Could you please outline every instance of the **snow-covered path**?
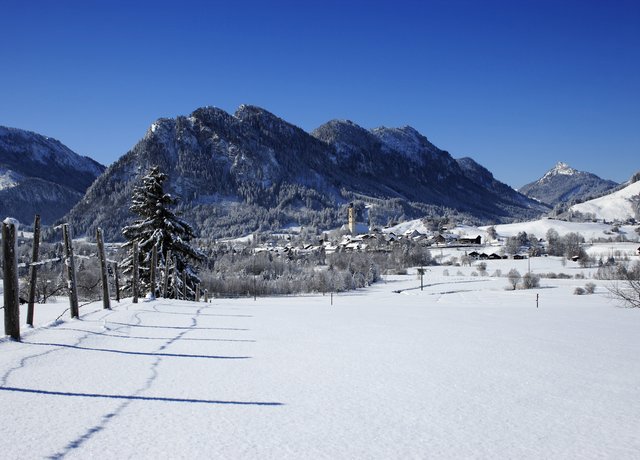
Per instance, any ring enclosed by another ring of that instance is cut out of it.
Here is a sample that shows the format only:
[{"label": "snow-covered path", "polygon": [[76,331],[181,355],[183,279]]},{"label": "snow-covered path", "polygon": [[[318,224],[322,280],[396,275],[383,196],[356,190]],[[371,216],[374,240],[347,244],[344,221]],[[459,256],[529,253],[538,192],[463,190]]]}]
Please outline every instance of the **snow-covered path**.
[{"label": "snow-covered path", "polygon": [[[335,297],[331,307],[329,295],[285,298],[217,300],[209,304],[160,300],[135,304],[125,301],[109,312],[89,305],[81,319],[28,331],[22,343],[0,341],[0,405],[2,412],[0,448],[3,458],[327,458],[640,458],[640,311],[613,308],[602,293],[578,298],[571,294],[573,280],[560,280],[537,291],[504,291],[505,279],[431,276],[424,291],[417,290],[415,277],[400,278],[356,293]],[[535,309],[535,292],[541,295],[541,308]]]}]

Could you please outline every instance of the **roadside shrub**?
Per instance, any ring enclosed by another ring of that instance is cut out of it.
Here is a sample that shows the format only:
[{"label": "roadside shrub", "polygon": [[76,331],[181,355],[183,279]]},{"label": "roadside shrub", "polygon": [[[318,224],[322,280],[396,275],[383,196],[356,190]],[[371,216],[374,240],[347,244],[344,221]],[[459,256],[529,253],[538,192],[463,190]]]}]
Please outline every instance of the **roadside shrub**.
[{"label": "roadside shrub", "polygon": [[502,275],[502,273],[500,269],[496,269],[492,275],[490,276],[495,277],[501,277]]},{"label": "roadside shrub", "polygon": [[462,272],[459,270],[456,275],[459,276],[464,276]]},{"label": "roadside shrub", "polygon": [[581,287],[576,287],[574,290],[574,295],[584,295],[586,290]]},{"label": "roadside shrub", "polygon": [[558,279],[570,279],[572,278],[571,275],[569,275],[565,273],[559,273],[557,276]]},{"label": "roadside shrub", "polygon": [[478,275],[478,274],[476,271],[472,271],[470,274],[470,276],[475,277],[479,276]]},{"label": "roadside shrub", "polygon": [[523,289],[531,289],[539,287],[540,282],[540,278],[538,275],[531,273],[527,272],[522,278],[522,282],[521,284]]},{"label": "roadside shrub", "polygon": [[585,279],[585,277],[584,273],[579,273],[575,275],[575,279]]},{"label": "roadside shrub", "polygon": [[585,290],[587,294],[592,294],[595,292],[596,284],[591,282],[585,284]]},{"label": "roadside shrub", "polygon": [[444,269],[443,272],[443,276],[447,276],[447,277],[449,276],[449,272],[448,269]]}]

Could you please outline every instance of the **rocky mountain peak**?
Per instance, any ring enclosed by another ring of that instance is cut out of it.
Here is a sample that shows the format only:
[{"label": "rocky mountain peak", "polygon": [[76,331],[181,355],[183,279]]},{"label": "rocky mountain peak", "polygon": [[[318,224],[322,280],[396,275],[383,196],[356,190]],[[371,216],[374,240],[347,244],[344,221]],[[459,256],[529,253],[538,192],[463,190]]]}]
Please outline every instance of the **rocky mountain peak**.
[{"label": "rocky mountain peak", "polygon": [[402,154],[409,159],[415,162],[422,162],[426,157],[431,158],[438,156],[442,156],[444,152],[436,147],[424,136],[411,126],[406,126],[399,128],[395,128],[381,127],[370,130],[382,143],[387,151],[394,151]]},{"label": "rocky mountain peak", "polygon": [[519,189],[520,192],[530,197],[552,206],[564,202],[585,200],[602,194],[618,185],[612,181],[602,179],[594,174],[587,172],[579,171],[571,167],[567,163],[559,162],[547,172],[537,181],[527,184]]},{"label": "rocky mountain peak", "polygon": [[569,175],[574,175],[579,173],[579,171],[571,167],[566,163],[562,162],[558,162],[555,166],[546,173],[541,179],[541,181],[548,179],[553,176],[560,175],[568,176]]}]

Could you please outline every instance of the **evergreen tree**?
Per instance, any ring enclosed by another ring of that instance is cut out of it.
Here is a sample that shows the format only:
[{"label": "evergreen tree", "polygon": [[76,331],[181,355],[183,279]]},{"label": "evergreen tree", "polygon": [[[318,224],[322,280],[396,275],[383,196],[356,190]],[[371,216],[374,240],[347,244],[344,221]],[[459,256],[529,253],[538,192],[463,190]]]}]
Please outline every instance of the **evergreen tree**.
[{"label": "evergreen tree", "polygon": [[[180,291],[180,297],[184,296],[183,280],[186,279],[187,297],[194,297],[195,287],[200,281],[195,268],[191,263],[205,259],[203,253],[191,246],[189,242],[195,236],[191,226],[172,212],[169,207],[176,204],[177,200],[164,191],[163,185],[168,176],[160,171],[158,166],[154,166],[142,180],[142,184],[134,188],[130,210],[141,217],[130,225],[123,228],[122,232],[127,241],[124,247],[130,251],[123,263],[125,273],[131,272],[133,261],[133,243],[137,241],[139,250],[140,285],[144,292],[153,292],[154,296],[159,293],[162,279],[167,270],[172,274],[169,285],[169,296],[176,296],[176,290]],[[150,265],[154,246],[157,247],[159,268],[155,287],[150,286]],[[172,261],[167,261],[167,251],[171,251]]]}]

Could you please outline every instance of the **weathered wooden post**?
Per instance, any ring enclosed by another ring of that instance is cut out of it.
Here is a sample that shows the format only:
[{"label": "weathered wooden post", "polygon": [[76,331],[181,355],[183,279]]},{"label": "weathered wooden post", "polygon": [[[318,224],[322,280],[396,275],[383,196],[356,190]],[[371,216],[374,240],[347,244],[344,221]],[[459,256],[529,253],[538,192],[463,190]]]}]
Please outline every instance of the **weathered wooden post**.
[{"label": "weathered wooden post", "polygon": [[132,303],[138,303],[138,282],[139,278],[138,265],[138,242],[133,242],[133,258],[132,262],[133,262],[132,284],[133,296]]},{"label": "weathered wooden post", "polygon": [[208,303],[208,291],[206,288],[204,291],[204,302],[207,303]]},{"label": "weathered wooden post", "polygon": [[114,278],[115,282],[116,300],[119,304],[120,298],[120,291],[119,280],[118,267],[118,263],[114,261],[113,266]]},{"label": "weathered wooden post", "polygon": [[195,300],[196,302],[200,302],[200,285],[198,284],[196,285]]},{"label": "weathered wooden post", "polygon": [[69,297],[71,318],[79,318],[79,311],[77,293],[75,270],[75,265],[73,253],[72,242],[70,234],[69,225],[67,224],[63,224],[63,235],[65,254],[65,259],[66,273],[68,285],[68,291]]},{"label": "weathered wooden post", "polygon": [[16,244],[17,224],[13,221],[7,218],[2,224],[2,239],[3,253],[4,273],[3,277],[4,295],[4,314],[5,334],[9,336],[16,341],[20,341],[19,298],[19,289]]},{"label": "weathered wooden post", "polygon": [[418,269],[418,273],[420,276],[420,283],[421,281],[420,288],[422,292],[423,290],[423,278],[425,273],[425,269],[421,267],[421,268]]},{"label": "weathered wooden post", "polygon": [[163,298],[167,298],[168,296],[169,273],[170,272],[171,250],[168,250],[166,256],[164,260],[163,286]]},{"label": "weathered wooden post", "polygon": [[186,268],[183,272],[183,292],[184,300],[188,300],[187,281],[187,271]]},{"label": "weathered wooden post", "polygon": [[172,263],[173,261],[173,277],[174,295],[176,300],[179,299],[179,294],[178,279],[179,279],[178,275],[177,262],[177,258],[173,258]]},{"label": "weathered wooden post", "polygon": [[29,326],[33,327],[33,323],[36,293],[37,273],[37,264],[39,256],[40,230],[41,231],[40,215],[36,215],[34,223],[33,248],[32,253],[32,263],[30,267],[29,296],[28,300],[27,323]]},{"label": "weathered wooden post", "polygon": [[156,297],[156,272],[158,256],[157,247],[155,244],[152,249],[152,254],[150,262],[150,277],[151,295],[154,300]]},{"label": "weathered wooden post", "polygon": [[108,277],[106,260],[104,242],[103,240],[102,229],[98,228],[96,230],[96,237],[98,249],[98,253],[101,272],[102,291],[103,303],[103,309],[110,309],[110,298],[108,282]]}]

